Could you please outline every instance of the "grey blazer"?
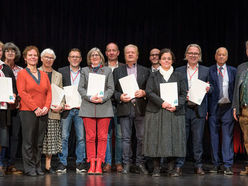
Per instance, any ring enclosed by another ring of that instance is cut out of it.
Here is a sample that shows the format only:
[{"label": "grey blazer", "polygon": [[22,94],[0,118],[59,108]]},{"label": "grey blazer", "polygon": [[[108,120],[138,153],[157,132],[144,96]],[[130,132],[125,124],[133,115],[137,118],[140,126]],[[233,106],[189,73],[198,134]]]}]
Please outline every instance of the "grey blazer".
[{"label": "grey blazer", "polygon": [[[61,88],[63,88],[62,81],[62,74],[54,70],[52,70],[52,74],[51,85],[52,83],[55,84]],[[60,113],[53,112],[51,109],[49,109],[48,116],[49,119],[53,119],[60,120]],[[62,100],[61,105],[63,108],[64,103]],[[44,71],[42,67],[40,67],[39,70]]]},{"label": "grey blazer", "polygon": [[97,104],[93,103],[90,101],[90,97],[86,95],[87,91],[89,73],[93,73],[91,68],[89,67],[85,67],[81,69],[81,73],[80,80],[78,87],[79,94],[81,95],[82,101],[79,113],[79,116],[84,117],[97,118],[114,117],[112,105],[111,98],[114,92],[114,85],[112,71],[109,67],[103,67],[99,69],[97,73],[101,74],[106,76],[105,83],[105,88],[104,92],[103,103],[99,103]]}]

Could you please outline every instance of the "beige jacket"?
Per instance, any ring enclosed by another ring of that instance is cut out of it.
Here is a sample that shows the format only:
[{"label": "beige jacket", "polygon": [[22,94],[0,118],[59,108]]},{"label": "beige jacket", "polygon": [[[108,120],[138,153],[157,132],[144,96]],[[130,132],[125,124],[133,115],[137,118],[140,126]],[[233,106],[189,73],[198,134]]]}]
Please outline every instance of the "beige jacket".
[{"label": "beige jacket", "polygon": [[[62,74],[54,70],[52,72],[52,76],[51,83],[52,83],[60,87],[61,88],[63,88],[62,79]],[[54,112],[50,109],[48,113],[48,117],[49,119],[53,119],[60,120],[60,113],[58,113]],[[62,100],[61,104],[62,108],[64,106],[64,102]],[[42,67],[40,67],[39,70],[44,71]]]}]

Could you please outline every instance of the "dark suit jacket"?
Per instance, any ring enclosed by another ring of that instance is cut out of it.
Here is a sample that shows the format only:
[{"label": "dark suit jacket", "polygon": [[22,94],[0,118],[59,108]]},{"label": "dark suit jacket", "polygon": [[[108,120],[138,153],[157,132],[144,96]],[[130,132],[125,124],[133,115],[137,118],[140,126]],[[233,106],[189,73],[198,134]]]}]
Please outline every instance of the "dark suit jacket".
[{"label": "dark suit jacket", "polygon": [[[208,108],[209,114],[210,115],[215,115],[216,113],[219,99],[220,91],[220,87],[218,79],[217,64],[213,65],[209,68],[209,82],[212,87],[213,87],[213,91],[208,95],[208,104],[209,110]],[[236,72],[236,68],[227,65],[227,70],[229,81],[228,88],[228,92],[229,100],[232,101],[233,97],[233,91],[234,89]]]},{"label": "dark suit jacket", "polygon": [[[113,73],[115,88],[114,96],[117,103],[117,116],[127,116],[130,114],[132,103],[130,102],[126,102],[128,103],[121,102],[120,97],[123,92],[121,86],[119,82],[119,79],[128,75],[126,65],[122,65],[124,66],[120,66],[113,71]],[[142,66],[137,64],[137,82],[139,86],[140,89],[145,90],[147,81],[150,74],[150,70],[145,67]],[[143,116],[145,113],[146,104],[147,102],[145,97],[141,98],[136,98],[136,102],[135,106],[136,114]]]},{"label": "dark suit jacket", "polygon": [[[146,109],[149,112],[157,113],[162,107],[161,106],[164,101],[161,99],[160,92],[160,83],[166,83],[166,82],[163,77],[159,71],[155,72],[152,72],[147,82],[146,89],[146,91],[148,102]],[[184,108],[187,93],[186,92],[186,84],[184,79],[181,73],[180,72],[176,72],[174,71],[171,75],[168,81],[169,82],[177,82],[178,92],[178,106],[176,106],[175,116],[176,115],[180,115],[185,114],[185,106]]]},{"label": "dark suit jacket", "polygon": [[[201,65],[199,65],[198,72],[198,79],[204,81],[204,82],[208,82],[209,80],[209,68]],[[199,115],[199,117],[205,117],[207,113],[207,97],[206,94],[201,104],[197,106],[197,110]],[[184,78],[186,82],[187,89],[188,91],[188,87],[187,70],[187,65],[184,65],[184,66],[176,68],[176,71],[181,72],[184,77]]]}]

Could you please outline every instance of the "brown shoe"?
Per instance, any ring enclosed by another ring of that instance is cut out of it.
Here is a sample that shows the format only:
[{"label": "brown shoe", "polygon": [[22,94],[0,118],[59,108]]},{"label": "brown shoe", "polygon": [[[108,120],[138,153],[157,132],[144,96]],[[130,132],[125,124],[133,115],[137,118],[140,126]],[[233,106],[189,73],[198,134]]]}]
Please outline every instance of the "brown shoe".
[{"label": "brown shoe", "polygon": [[103,169],[103,172],[110,173],[111,171],[111,165],[110,164],[106,164]]},{"label": "brown shoe", "polygon": [[13,166],[9,166],[8,168],[7,166],[6,173],[7,174],[12,174],[16,175],[23,174],[23,172],[22,171],[17,169],[17,168]]},{"label": "brown shoe", "polygon": [[241,176],[245,176],[248,175],[248,167],[245,167],[245,170],[242,170],[240,173]]},{"label": "brown shoe", "polygon": [[204,170],[200,167],[199,167],[195,169],[195,173],[198,175],[205,175],[205,174]]},{"label": "brown shoe", "polygon": [[123,167],[122,164],[116,164],[116,169],[118,173],[121,173],[123,171]]}]

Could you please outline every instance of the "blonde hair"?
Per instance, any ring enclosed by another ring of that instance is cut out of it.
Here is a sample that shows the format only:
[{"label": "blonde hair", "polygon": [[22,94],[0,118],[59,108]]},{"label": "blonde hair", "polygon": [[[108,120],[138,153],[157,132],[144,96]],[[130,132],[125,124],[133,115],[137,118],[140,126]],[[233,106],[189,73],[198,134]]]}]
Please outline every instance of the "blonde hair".
[{"label": "blonde hair", "polygon": [[91,59],[90,61],[91,55],[93,52],[97,52],[100,56],[101,60],[100,63],[103,67],[105,63],[104,55],[103,57],[103,55],[99,48],[95,47],[91,49],[87,54],[87,63],[89,67],[91,64]]},{"label": "blonde hair", "polygon": [[202,59],[202,52],[201,47],[197,44],[189,44],[186,49],[185,54],[184,53],[185,57],[184,60],[188,60],[186,59],[186,55],[188,52],[189,48],[194,47],[198,48],[199,52],[199,60],[201,63]]}]

